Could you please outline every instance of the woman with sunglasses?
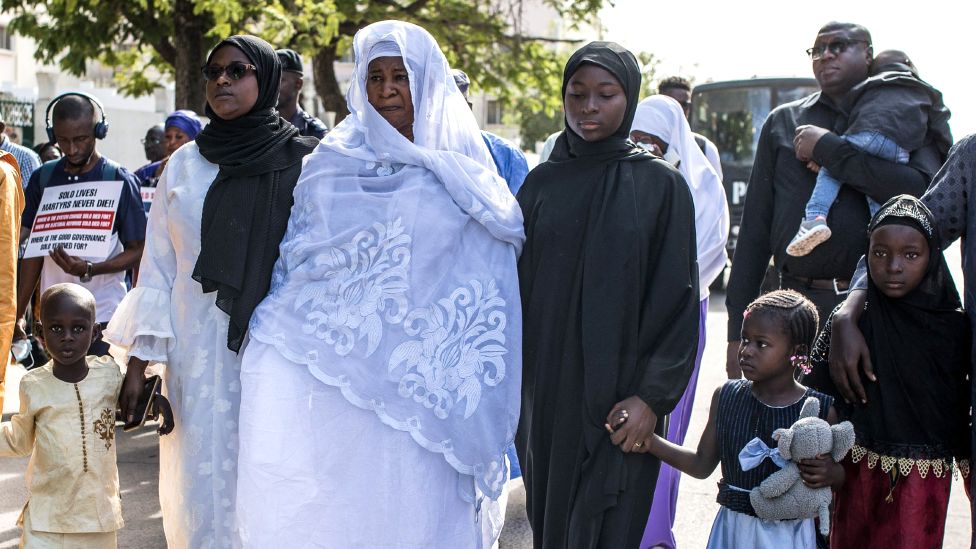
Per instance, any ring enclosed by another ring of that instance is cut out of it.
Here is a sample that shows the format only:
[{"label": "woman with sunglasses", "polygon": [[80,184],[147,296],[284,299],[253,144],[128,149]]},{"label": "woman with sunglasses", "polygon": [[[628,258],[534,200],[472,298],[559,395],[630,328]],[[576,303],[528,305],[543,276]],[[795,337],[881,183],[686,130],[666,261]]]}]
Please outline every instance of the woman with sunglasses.
[{"label": "woman with sunglasses", "polygon": [[236,536],[234,520],[237,478],[238,417],[240,400],[240,351],[252,312],[270,288],[271,273],[287,223],[302,159],[318,142],[304,137],[275,111],[281,68],[275,51],[266,41],[250,36],[233,36],[222,41],[209,55],[205,69],[208,124],[191,143],[174,152],[163,171],[150,215],[138,286],[126,296],[107,329],[105,337],[128,353],[128,368],[120,401],[125,416],[131,416],[141,393],[145,368],[149,362],[166,364],[164,392],[171,402],[178,422],[173,434],[161,442],[159,487],[167,546],[201,548],[229,545]]}]

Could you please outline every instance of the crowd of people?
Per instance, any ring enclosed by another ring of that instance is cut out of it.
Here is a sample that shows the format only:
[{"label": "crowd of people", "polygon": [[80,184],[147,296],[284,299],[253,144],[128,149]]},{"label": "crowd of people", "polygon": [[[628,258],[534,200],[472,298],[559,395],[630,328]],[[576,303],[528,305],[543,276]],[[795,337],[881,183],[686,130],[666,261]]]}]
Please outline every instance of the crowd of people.
[{"label": "crowd of people", "polygon": [[[450,67],[434,37],[414,24],[386,20],[360,29],[352,43],[355,65],[347,97],[349,116],[331,129],[301,109],[302,59],[247,34],[227,37],[210,52],[205,67],[206,123],[193,111],[177,110],[145,134],[146,165],[133,172],[97,152],[109,128],[97,98],[73,91],[55,98],[46,111],[48,142],[34,151],[0,141],[0,355],[36,362],[20,382],[20,411],[0,426],[0,456],[30,455],[29,498],[19,519],[24,547],[114,547],[123,524],[115,448],[116,407],[129,429],[161,409],[159,494],[166,544],[175,548],[304,546],[341,547],[491,548],[503,528],[509,478],[522,474],[534,548],[675,548],[674,521],[681,473],[703,478],[722,467],[709,547],[941,547],[952,475],[970,476],[974,299],[960,300],[941,250],[970,229],[969,184],[976,181],[976,141],[970,136],[952,147],[947,108],[903,51],[874,52],[870,33],[861,25],[831,22],[819,30],[808,53],[821,91],[774,109],[763,125],[728,283],[727,383],[713,390],[707,425],[696,449],[684,447],[704,353],[710,288],[728,264],[729,213],[717,146],[688,126],[692,87],[680,77],[663,80],[657,94],[640,100],[641,67],[632,53],[614,42],[591,42],[570,56],[561,79],[565,128],[548,139],[543,162],[531,170],[518,146],[479,128],[470,107],[468,74]],[[832,512],[772,515],[756,502],[762,484],[788,465],[787,431],[796,422],[816,419],[853,430],[852,449],[818,454],[796,464],[803,486],[832,493]],[[780,290],[760,293],[771,260]],[[161,370],[162,394],[146,375]]]}]

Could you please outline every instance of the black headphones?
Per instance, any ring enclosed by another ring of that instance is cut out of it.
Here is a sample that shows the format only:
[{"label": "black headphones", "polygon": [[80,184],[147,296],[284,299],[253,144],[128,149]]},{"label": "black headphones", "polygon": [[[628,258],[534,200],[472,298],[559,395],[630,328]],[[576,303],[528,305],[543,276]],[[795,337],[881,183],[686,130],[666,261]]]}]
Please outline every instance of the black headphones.
[{"label": "black headphones", "polygon": [[48,141],[52,143],[56,141],[53,125],[51,119],[51,113],[55,105],[62,99],[69,96],[75,96],[85,98],[98,108],[101,114],[101,120],[94,125],[94,137],[98,139],[104,139],[108,131],[108,125],[105,110],[103,106],[96,97],[82,92],[66,92],[55,97],[49,104],[46,110],[45,118]]}]

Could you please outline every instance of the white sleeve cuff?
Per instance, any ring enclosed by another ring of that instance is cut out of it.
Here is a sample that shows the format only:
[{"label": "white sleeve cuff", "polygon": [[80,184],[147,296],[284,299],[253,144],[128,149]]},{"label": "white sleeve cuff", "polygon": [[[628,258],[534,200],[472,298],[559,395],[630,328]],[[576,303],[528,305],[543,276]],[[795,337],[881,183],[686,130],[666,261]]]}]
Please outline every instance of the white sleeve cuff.
[{"label": "white sleeve cuff", "polygon": [[103,339],[124,350],[123,363],[127,363],[129,357],[135,357],[152,362],[167,362],[169,347],[173,342],[175,335],[172,329],[170,314],[171,306],[169,294],[154,288],[136,287],[127,294],[117,309],[103,334]]}]

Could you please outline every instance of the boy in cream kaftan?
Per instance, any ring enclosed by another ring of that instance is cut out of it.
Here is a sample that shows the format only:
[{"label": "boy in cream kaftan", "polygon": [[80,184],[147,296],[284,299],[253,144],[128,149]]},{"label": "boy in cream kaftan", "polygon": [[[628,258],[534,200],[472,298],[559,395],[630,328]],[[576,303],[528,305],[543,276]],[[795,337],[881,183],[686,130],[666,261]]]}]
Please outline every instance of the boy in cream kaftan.
[{"label": "boy in cream kaftan", "polygon": [[[58,284],[47,290],[42,301],[42,319],[47,345],[53,359],[42,367],[27,373],[20,383],[20,410],[11,420],[0,425],[0,457],[32,455],[26,477],[29,495],[19,522],[24,526],[21,547],[34,548],[63,547],[116,548],[116,531],[123,526],[115,445],[115,412],[123,377],[119,367],[111,357],[84,356],[94,331],[94,297],[86,290],[74,284]],[[62,342],[55,342],[51,329],[61,336]],[[67,310],[72,319],[57,314]]]}]

